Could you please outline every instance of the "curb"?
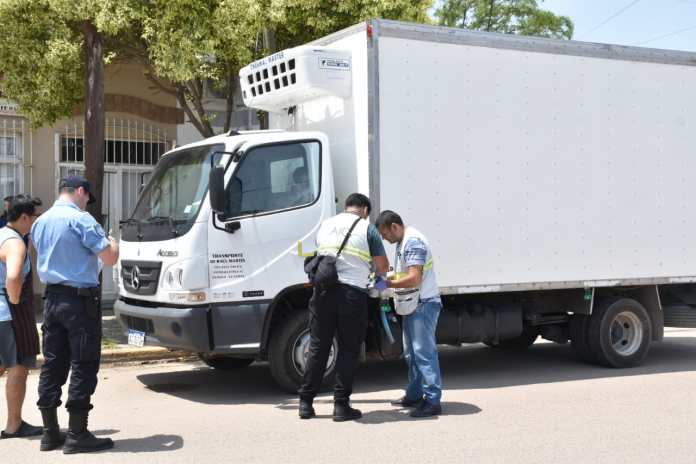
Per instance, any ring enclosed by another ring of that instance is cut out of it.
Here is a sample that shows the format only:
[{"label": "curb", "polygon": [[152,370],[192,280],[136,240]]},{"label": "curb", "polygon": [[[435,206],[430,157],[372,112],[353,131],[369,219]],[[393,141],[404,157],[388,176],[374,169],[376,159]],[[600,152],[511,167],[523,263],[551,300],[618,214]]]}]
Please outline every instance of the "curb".
[{"label": "curb", "polygon": [[[147,362],[199,359],[193,353],[182,351],[176,351],[161,347],[146,347],[142,348],[110,349],[101,350],[101,365],[109,364]],[[44,361],[43,355],[37,356],[37,367],[40,367]]]}]

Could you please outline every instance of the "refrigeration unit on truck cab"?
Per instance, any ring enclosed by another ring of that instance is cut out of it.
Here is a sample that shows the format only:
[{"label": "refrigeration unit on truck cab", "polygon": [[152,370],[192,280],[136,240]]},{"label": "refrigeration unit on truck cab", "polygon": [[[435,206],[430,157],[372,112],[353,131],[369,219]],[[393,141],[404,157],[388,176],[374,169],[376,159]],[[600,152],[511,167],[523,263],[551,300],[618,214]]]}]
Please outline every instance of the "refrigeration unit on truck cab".
[{"label": "refrigeration unit on truck cab", "polygon": [[[440,344],[483,343],[499,349],[523,349],[540,337],[560,343],[571,342],[582,359],[618,368],[642,363],[652,342],[662,339],[664,325],[692,326],[695,300],[696,250],[690,245],[696,218],[688,213],[696,188],[695,128],[696,106],[683,103],[695,99],[696,54],[499,35],[373,19],[304,46],[271,55],[240,70],[240,84],[246,106],[268,111],[272,130],[227,133],[169,151],[160,161],[121,232],[120,295],[114,311],[134,343],[151,343],[198,353],[205,362],[218,369],[242,368],[256,359],[268,360],[274,379],[288,391],[296,387],[303,371],[308,342],[307,307],[312,290],[302,269],[305,257],[316,251],[315,236],[321,222],[335,214],[351,191],[369,195],[376,211],[392,208],[429,237],[444,306],[437,333]],[[365,347],[366,354],[389,358],[401,354],[381,338],[379,312],[372,310]],[[327,381],[333,374],[335,345],[327,368]]]}]

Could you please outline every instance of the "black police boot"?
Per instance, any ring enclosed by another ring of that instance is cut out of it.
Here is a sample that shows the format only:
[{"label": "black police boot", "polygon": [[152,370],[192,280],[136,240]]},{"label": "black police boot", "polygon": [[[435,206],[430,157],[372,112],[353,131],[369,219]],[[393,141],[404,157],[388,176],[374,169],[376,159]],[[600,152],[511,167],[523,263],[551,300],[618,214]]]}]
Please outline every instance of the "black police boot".
[{"label": "black police boot", "polygon": [[309,419],[316,416],[315,411],[312,405],[313,401],[310,399],[305,399],[301,398],[299,404],[299,417],[302,419]]},{"label": "black police boot", "polygon": [[43,433],[40,444],[40,451],[50,451],[62,447],[66,439],[66,434],[60,431],[57,416],[57,408],[50,408],[48,409],[41,409],[41,413],[43,422]]},{"label": "black police boot", "polygon": [[354,420],[361,418],[362,414],[360,410],[351,407],[348,400],[335,400],[334,404],[333,419],[334,422],[340,422]]},{"label": "black police boot", "polygon": [[86,410],[82,411],[70,411],[69,428],[67,438],[63,450],[63,454],[87,453],[101,451],[113,448],[114,444],[110,438],[99,439],[95,437],[92,433],[87,430],[89,412]]}]

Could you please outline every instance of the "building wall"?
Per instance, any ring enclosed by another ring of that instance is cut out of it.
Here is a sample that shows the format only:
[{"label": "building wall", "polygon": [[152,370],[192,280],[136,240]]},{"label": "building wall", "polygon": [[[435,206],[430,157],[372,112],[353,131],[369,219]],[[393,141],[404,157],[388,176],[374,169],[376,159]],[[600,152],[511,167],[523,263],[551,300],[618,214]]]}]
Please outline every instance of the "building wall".
[{"label": "building wall", "polygon": [[[130,146],[128,142],[155,144],[162,153],[176,145],[177,127],[184,122],[182,109],[178,108],[174,97],[157,89],[144,77],[142,66],[130,64],[115,64],[105,68],[105,97],[107,150],[113,150],[117,143]],[[56,199],[61,164],[67,170],[65,163],[60,163],[61,138],[80,144],[83,137],[84,115],[83,108],[75,108],[73,114],[48,126],[34,128],[9,104],[0,105],[0,138],[2,134],[3,123],[8,127],[23,125],[21,149],[23,186],[10,193],[26,192],[41,198],[45,209],[49,208]],[[118,169],[119,175],[111,178],[125,179],[129,170],[147,171],[154,167],[127,161],[107,163],[104,169],[112,172]],[[124,185],[113,185],[113,191],[119,197],[119,206],[123,204],[120,198]],[[34,283],[35,293],[42,294],[43,288],[35,274]],[[129,209],[127,205],[118,210],[118,215],[123,217],[123,210]],[[137,192],[129,196],[129,202],[134,202]],[[81,166],[79,162],[70,164],[72,169]],[[110,149],[109,140],[115,141]],[[36,298],[39,305],[42,299]]]}]

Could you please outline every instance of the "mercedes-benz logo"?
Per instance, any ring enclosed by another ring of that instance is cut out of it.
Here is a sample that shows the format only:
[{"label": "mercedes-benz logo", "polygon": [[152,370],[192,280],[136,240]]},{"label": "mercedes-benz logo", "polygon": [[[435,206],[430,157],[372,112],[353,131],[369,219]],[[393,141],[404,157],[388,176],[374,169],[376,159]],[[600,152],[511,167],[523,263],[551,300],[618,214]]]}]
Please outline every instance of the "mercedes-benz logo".
[{"label": "mercedes-benz logo", "polygon": [[134,264],[131,274],[131,286],[134,290],[138,290],[140,287],[140,270],[138,266]]}]

